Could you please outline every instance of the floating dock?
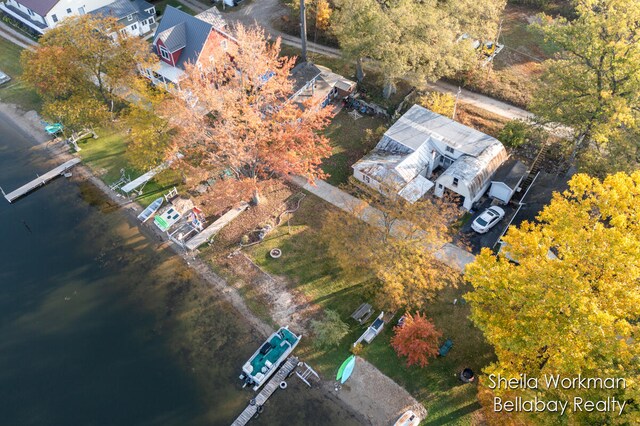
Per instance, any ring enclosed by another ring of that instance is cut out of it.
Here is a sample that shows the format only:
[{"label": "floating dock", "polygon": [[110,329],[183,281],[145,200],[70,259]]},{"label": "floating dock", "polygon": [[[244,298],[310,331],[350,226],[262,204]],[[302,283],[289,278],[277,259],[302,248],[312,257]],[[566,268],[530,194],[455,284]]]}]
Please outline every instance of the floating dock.
[{"label": "floating dock", "polygon": [[275,374],[254,399],[252,399],[250,403],[231,425],[232,426],[244,426],[251,420],[258,411],[258,407],[261,407],[287,377],[290,373],[294,371],[297,366],[299,361],[297,357],[290,357],[282,366],[279,371]]},{"label": "floating dock", "polygon": [[60,175],[64,174],[69,169],[82,161],[78,158],[70,160],[37,178],[13,191],[7,194],[2,191],[5,197],[10,203],[23,196],[35,189],[46,184],[46,183]]}]

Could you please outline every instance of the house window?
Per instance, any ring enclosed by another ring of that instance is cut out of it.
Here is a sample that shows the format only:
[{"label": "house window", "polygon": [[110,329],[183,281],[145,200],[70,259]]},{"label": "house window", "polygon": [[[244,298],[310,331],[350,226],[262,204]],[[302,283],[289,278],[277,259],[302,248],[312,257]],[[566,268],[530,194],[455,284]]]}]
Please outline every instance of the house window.
[{"label": "house window", "polygon": [[438,188],[441,189],[443,188],[443,185],[442,184],[438,184]]},{"label": "house window", "polygon": [[150,17],[148,20],[148,22],[150,25],[154,23],[155,22],[153,17]]},{"label": "house window", "polygon": [[167,49],[163,47],[159,47],[160,53],[162,57],[163,58],[168,60],[172,59],[171,58],[170,54]]},{"label": "house window", "polygon": [[452,186],[457,187],[459,182],[458,178],[453,178],[452,185]]},{"label": "house window", "polygon": [[147,24],[147,20],[146,19],[142,21],[141,20],[141,25],[146,25]]},{"label": "house window", "polygon": [[123,36],[126,35],[127,31],[126,28],[124,28],[120,30],[120,32]]},{"label": "house window", "polygon": [[363,175],[363,180],[365,183],[369,183],[371,182],[370,177],[364,174]]},{"label": "house window", "polygon": [[132,21],[133,19],[133,15],[128,15],[127,18],[128,21]]},{"label": "house window", "polygon": [[450,146],[446,146],[446,152],[453,153],[454,153],[454,149],[451,147]]},{"label": "house window", "polygon": [[84,15],[85,13],[85,9],[84,7],[80,7],[78,10],[79,15]]},{"label": "house window", "polygon": [[27,11],[30,16],[34,16],[34,12],[32,10],[28,9],[27,10]]},{"label": "house window", "polygon": [[66,10],[67,14],[71,14],[72,13],[72,9],[71,8],[67,8]]},{"label": "house window", "polygon": [[131,30],[136,30],[137,28],[137,24],[133,24],[131,27]]},{"label": "house window", "polygon": [[56,14],[53,14],[51,17],[53,22],[56,23],[58,22],[58,18]]}]

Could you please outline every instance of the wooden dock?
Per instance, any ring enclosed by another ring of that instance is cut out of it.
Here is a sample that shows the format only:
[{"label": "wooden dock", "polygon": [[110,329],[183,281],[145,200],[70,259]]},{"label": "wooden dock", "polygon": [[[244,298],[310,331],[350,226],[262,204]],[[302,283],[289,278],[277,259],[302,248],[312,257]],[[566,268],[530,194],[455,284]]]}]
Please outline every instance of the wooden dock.
[{"label": "wooden dock", "polygon": [[30,182],[7,194],[2,191],[5,197],[10,203],[23,196],[35,189],[47,183],[51,180],[62,174],[75,165],[82,161],[78,158],[74,158],[38,177]]},{"label": "wooden dock", "polygon": [[291,372],[294,371],[297,366],[299,361],[297,357],[289,357],[280,369],[270,380],[259,393],[236,419],[231,426],[244,426],[253,418],[258,411],[258,407],[261,407],[267,400],[279,387],[280,383],[284,381]]},{"label": "wooden dock", "polygon": [[249,207],[248,203],[242,203],[241,205],[227,212],[201,232],[186,242],[185,247],[189,250],[193,250],[204,244],[220,231],[224,227]]}]

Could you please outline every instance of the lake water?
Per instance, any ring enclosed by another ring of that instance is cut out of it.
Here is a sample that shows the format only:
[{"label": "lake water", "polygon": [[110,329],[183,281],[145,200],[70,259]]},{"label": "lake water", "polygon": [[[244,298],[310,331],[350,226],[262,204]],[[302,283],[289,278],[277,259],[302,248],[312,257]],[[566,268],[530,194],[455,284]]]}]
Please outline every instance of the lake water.
[{"label": "lake water", "polygon": [[[241,366],[262,341],[233,309],[186,268],[180,259],[153,237],[147,237],[118,210],[109,205],[92,185],[60,178],[11,205],[0,199],[0,425],[228,425],[250,400],[253,391],[240,388],[237,378]],[[292,377],[287,390],[277,392],[265,406],[265,411],[252,425],[357,425],[353,416],[315,388],[311,391]],[[42,149],[31,145],[30,139],[0,114],[0,186],[9,192],[48,169]]]}]

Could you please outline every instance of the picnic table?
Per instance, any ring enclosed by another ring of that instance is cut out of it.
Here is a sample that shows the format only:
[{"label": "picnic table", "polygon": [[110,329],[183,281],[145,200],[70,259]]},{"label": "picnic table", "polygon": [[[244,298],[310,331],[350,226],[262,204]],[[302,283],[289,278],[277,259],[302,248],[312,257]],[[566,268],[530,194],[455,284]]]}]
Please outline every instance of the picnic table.
[{"label": "picnic table", "polygon": [[362,303],[358,308],[358,309],[350,316],[360,324],[364,323],[370,318],[373,313],[373,307],[367,303]]}]

